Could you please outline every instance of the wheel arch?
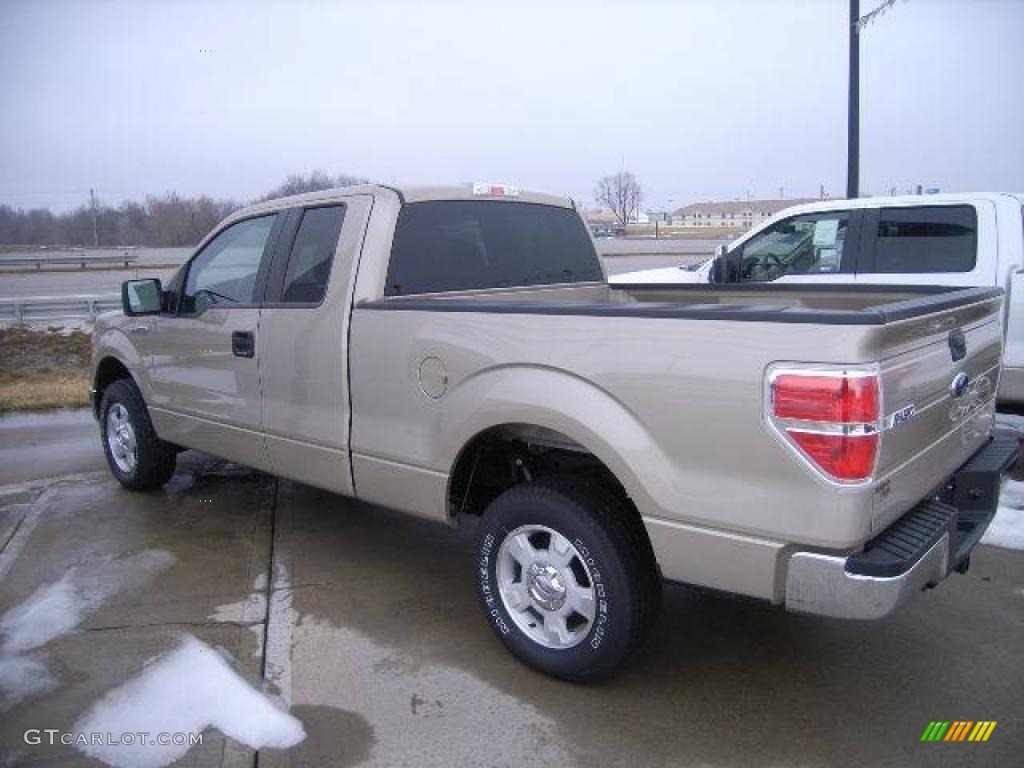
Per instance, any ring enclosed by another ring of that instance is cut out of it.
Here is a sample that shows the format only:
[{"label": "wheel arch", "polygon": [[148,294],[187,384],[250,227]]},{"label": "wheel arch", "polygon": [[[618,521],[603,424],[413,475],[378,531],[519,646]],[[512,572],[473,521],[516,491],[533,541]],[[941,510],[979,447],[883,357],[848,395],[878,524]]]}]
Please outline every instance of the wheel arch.
[{"label": "wheel arch", "polygon": [[[542,451],[578,457],[578,468],[590,469],[599,474],[608,483],[624,488],[615,474],[596,454],[568,435],[543,425],[520,422],[506,422],[486,427],[469,438],[459,451],[449,473],[447,494],[449,507],[457,514],[478,514],[482,511],[475,506],[467,504],[467,496],[475,482],[479,481],[482,472],[488,472],[495,489],[499,492],[522,481],[531,479],[538,462],[534,461]],[[496,476],[494,462],[506,462],[504,478]]]},{"label": "wheel arch", "polygon": [[138,388],[143,397],[144,402],[149,402],[149,384],[141,358],[132,340],[119,325],[106,323],[101,319],[94,332],[92,361],[94,360],[90,386],[95,390],[94,403],[94,410],[98,413],[104,389],[114,381],[125,378],[131,379]]},{"label": "wheel arch", "polygon": [[95,417],[99,418],[99,411],[104,391],[115,381],[126,379],[135,380],[129,368],[117,357],[109,354],[101,358],[97,364],[92,383],[95,394],[92,405]]},{"label": "wheel arch", "polygon": [[449,511],[459,512],[466,483],[481,447],[498,439],[522,450],[543,449],[590,458],[595,469],[620,488],[642,515],[657,513],[657,498],[667,499],[672,471],[671,462],[641,422],[624,404],[591,382],[567,372],[550,368],[520,366],[497,368],[464,382],[452,392],[441,428],[442,464],[448,475],[446,498]]}]

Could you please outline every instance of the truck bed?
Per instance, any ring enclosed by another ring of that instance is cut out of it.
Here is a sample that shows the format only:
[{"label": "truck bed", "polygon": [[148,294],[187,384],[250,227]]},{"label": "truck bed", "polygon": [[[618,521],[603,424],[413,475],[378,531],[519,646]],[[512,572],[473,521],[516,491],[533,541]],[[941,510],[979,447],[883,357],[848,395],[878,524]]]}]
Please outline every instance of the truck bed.
[{"label": "truck bed", "polygon": [[[478,431],[500,423],[536,424],[574,439],[618,474],[649,528],[671,532],[652,540],[682,542],[670,561],[691,563],[672,578],[748,594],[774,568],[784,541],[840,552],[858,548],[925,497],[982,445],[991,419],[991,397],[979,391],[975,410],[953,419],[950,381],[958,371],[991,387],[998,380],[1000,290],[993,288],[871,287],[788,285],[618,289],[592,284],[457,292],[359,302],[353,309],[352,348],[388,350],[386,354],[357,354],[352,381],[352,454],[356,489],[374,489],[367,499],[442,519],[449,472],[461,446]],[[769,369],[780,362],[830,367],[878,366],[885,418],[912,405],[917,415],[883,434],[873,483],[843,488],[819,478],[780,446],[765,418],[765,388]],[[714,540],[736,535],[766,570],[726,583],[715,578]],[[386,481],[396,465],[416,474],[415,495]],[[961,331],[968,351],[959,363],[951,359],[951,332]],[[429,372],[442,395],[423,397],[425,371]]]}]

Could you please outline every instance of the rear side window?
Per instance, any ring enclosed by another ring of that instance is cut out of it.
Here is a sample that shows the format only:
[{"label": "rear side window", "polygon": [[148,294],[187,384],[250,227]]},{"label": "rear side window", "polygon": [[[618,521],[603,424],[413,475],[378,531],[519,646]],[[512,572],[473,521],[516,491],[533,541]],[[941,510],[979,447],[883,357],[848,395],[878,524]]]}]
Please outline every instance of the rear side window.
[{"label": "rear side window", "polygon": [[930,206],[906,208],[880,208],[874,271],[880,273],[928,273],[969,272],[975,267],[977,240],[977,218],[973,205],[957,206]]},{"label": "rear side window", "polygon": [[282,289],[281,303],[320,303],[324,297],[345,214],[345,205],[337,205],[305,209],[291,249]]},{"label": "rear side window", "polygon": [[398,217],[390,259],[385,294],[389,296],[451,291],[594,281],[603,280],[600,264],[591,240],[579,216],[569,209],[539,204],[489,201],[431,201],[404,205]]}]

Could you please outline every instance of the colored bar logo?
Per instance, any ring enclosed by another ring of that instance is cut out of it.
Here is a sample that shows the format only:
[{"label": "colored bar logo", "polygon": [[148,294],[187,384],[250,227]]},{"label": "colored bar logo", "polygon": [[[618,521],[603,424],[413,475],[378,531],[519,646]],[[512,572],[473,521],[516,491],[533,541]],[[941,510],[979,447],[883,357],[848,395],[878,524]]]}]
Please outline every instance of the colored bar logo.
[{"label": "colored bar logo", "polygon": [[931,741],[952,741],[959,742],[966,741],[979,742],[988,741],[998,721],[931,721],[920,738],[922,742]]}]

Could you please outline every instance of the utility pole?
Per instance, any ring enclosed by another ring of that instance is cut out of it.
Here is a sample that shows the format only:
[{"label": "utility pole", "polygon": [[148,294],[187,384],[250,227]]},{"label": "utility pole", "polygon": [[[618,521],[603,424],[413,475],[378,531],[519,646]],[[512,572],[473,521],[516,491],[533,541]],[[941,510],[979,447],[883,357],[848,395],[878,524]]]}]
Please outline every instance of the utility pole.
[{"label": "utility pole", "polygon": [[859,194],[859,48],[860,14],[859,0],[850,0],[849,15],[849,74],[848,103],[848,145],[847,198],[857,198]]},{"label": "utility pole", "polygon": [[97,204],[94,189],[90,188],[90,205],[92,213],[94,241],[94,246],[98,247],[98,237]]},{"label": "utility pole", "polygon": [[785,187],[781,186],[778,188],[779,194],[779,199],[782,200],[784,199],[784,188]]}]

